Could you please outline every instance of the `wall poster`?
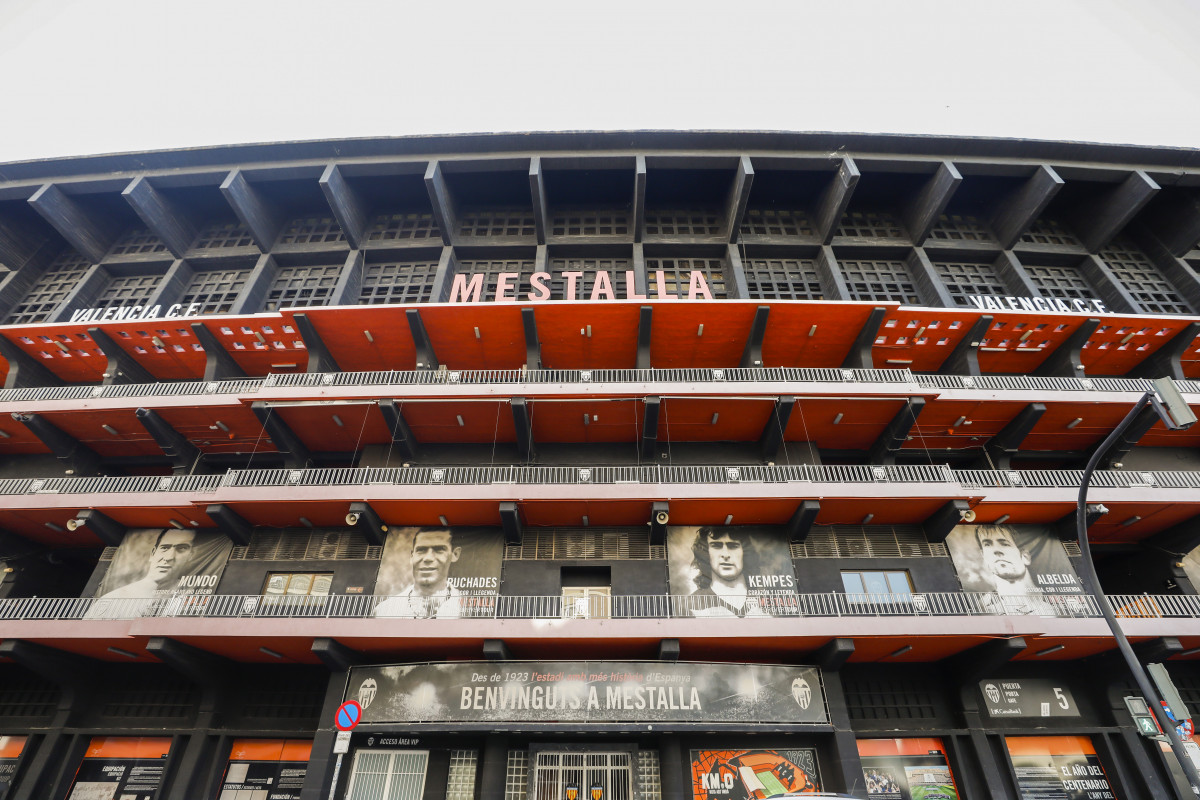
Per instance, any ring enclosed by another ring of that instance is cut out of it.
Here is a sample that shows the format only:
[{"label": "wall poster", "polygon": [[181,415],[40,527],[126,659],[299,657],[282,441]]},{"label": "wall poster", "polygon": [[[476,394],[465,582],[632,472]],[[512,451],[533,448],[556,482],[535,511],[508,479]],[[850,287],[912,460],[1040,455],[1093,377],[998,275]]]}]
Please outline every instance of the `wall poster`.
[{"label": "wall poster", "polygon": [[433,527],[392,528],[387,535],[374,594],[386,597],[374,609],[375,617],[428,618],[455,618],[467,616],[493,616],[499,587],[503,554],[503,539],[494,529],[476,529]]},{"label": "wall poster", "polygon": [[1090,738],[1086,736],[1045,736],[1041,737],[1007,737],[1006,742],[1016,777],[1021,800],[1114,800],[1116,796],[1108,781]]},{"label": "wall poster", "polygon": [[299,800],[312,748],[312,740],[282,740],[236,739],[233,743],[218,800]]},{"label": "wall poster", "polygon": [[859,739],[858,746],[864,777],[864,784],[868,797],[874,800],[959,800],[959,796],[941,739],[933,738],[905,738],[901,739]]},{"label": "wall poster", "polygon": [[66,800],[157,800],[171,743],[171,738],[93,737],[76,774]]},{"label": "wall poster", "polygon": [[1067,556],[1060,539],[1045,527],[1036,526],[981,525],[957,525],[947,538],[946,543],[964,591],[985,594],[982,603],[990,613],[1056,615],[1063,610],[1070,612],[1084,609],[1083,587]]},{"label": "wall poster", "polygon": [[667,533],[668,559],[671,591],[681,616],[706,617],[762,617],[797,613],[796,580],[787,540],[778,528],[743,526],[670,526]]},{"label": "wall poster", "polygon": [[0,736],[0,800],[8,796],[15,774],[18,761],[23,751],[27,740],[26,736]]},{"label": "wall poster", "polygon": [[[164,529],[132,529],[127,532],[95,594],[99,601],[88,615],[104,617],[109,604],[105,600],[145,601],[149,610],[159,598],[183,598],[214,594],[232,549],[232,542],[223,534],[213,531],[168,528]],[[172,607],[163,607],[163,611],[178,613],[183,610],[183,599]],[[128,605],[123,603],[122,608],[128,614]]]},{"label": "wall poster", "polygon": [[459,722],[463,723],[528,722],[701,722],[736,723],[753,720],[765,723],[797,724],[826,723],[827,715],[819,670],[813,667],[782,665],[670,662],[510,662],[465,662],[355,667],[350,671],[345,699],[356,699],[363,708],[362,723]]},{"label": "wall poster", "polygon": [[815,749],[759,750],[741,750],[705,751],[691,751],[692,797],[696,800],[759,800],[791,793],[809,793],[821,791]]}]

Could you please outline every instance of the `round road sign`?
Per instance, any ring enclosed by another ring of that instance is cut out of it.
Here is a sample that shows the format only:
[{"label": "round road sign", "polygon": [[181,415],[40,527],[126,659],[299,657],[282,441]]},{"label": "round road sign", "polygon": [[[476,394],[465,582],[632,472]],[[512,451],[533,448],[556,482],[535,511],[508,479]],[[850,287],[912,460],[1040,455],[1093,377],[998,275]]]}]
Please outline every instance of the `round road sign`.
[{"label": "round road sign", "polygon": [[350,731],[354,729],[360,721],[362,714],[362,709],[359,703],[354,700],[349,700],[342,704],[338,709],[335,715],[335,725],[339,731]]}]

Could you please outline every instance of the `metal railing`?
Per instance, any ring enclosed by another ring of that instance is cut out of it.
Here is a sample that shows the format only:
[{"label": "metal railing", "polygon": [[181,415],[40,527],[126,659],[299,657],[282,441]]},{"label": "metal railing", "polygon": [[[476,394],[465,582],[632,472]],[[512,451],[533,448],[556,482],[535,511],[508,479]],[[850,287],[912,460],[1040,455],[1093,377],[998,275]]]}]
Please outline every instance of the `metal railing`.
[{"label": "metal railing", "polygon": [[[429,599],[406,596],[338,595],[322,596],[194,595],[153,598],[24,598],[0,600],[0,621],[37,620],[124,620],[179,617],[214,618],[573,619],[647,619],[730,617],[893,617],[1028,616],[1079,618],[1100,617],[1096,599],[1090,595],[1001,595],[993,593],[947,592],[903,594],[781,594],[751,598],[737,611],[714,596],[626,595],[580,598],[556,596],[469,596]],[[1109,598],[1118,616],[1128,618],[1200,618],[1200,597],[1142,595]]]}]

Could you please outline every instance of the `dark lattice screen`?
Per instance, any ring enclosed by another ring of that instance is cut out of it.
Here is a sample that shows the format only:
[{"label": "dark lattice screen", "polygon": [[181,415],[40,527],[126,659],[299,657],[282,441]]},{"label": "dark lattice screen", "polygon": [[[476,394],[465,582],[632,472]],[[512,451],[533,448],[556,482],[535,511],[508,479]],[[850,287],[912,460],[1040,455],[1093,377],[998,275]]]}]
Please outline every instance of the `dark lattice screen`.
[{"label": "dark lattice screen", "polygon": [[792,299],[815,300],[823,299],[823,293],[813,259],[751,259],[744,262],[744,270],[750,298],[759,299]]},{"label": "dark lattice screen", "polygon": [[124,233],[109,251],[109,256],[122,256],[161,253],[166,252],[166,247],[159,237],[145,228],[134,228]]},{"label": "dark lattice screen", "polygon": [[154,293],[163,276],[159,273],[150,275],[126,276],[115,277],[111,280],[100,295],[96,305],[102,307],[125,307],[137,305],[144,306]]},{"label": "dark lattice screen", "polygon": [[363,534],[346,531],[300,531],[263,529],[253,532],[249,545],[245,548],[236,548],[232,557],[236,559],[267,560],[350,560],[380,558],[381,548],[369,545]]},{"label": "dark lattice screen", "polygon": [[196,708],[199,692],[194,686],[177,678],[162,678],[155,676],[140,675],[136,681],[128,684],[106,685],[102,697],[98,715],[105,718],[165,718],[182,719],[190,717]]},{"label": "dark lattice screen", "polygon": [[338,242],[345,241],[344,234],[334,217],[317,215],[297,218],[290,220],[286,225],[280,237],[280,244],[308,244]]},{"label": "dark lattice screen", "polygon": [[1175,289],[1159,272],[1140,249],[1127,240],[1118,239],[1098,255],[1112,271],[1117,280],[1128,290],[1143,311],[1150,313],[1177,314],[1190,314],[1192,310]]},{"label": "dark lattice screen", "polygon": [[897,218],[890,214],[882,212],[866,211],[852,211],[845,213],[836,232],[837,236],[861,238],[896,238],[907,239],[908,235],[904,227]]},{"label": "dark lattice screen", "polygon": [[968,299],[968,295],[983,296],[1001,296],[1009,294],[1007,289],[991,264],[935,261],[933,264],[937,274],[947,288],[956,305],[966,307],[973,307]]},{"label": "dark lattice screen", "polygon": [[272,311],[286,307],[327,305],[336,285],[342,266],[338,265],[322,266],[292,267],[280,267],[270,288],[265,310]]},{"label": "dark lattice screen", "polygon": [[244,676],[237,688],[237,700],[238,716],[243,719],[288,720],[317,719],[320,715],[327,680],[320,674],[307,671],[287,670],[277,670],[269,672],[255,670]]},{"label": "dark lattice screen", "polygon": [[790,545],[793,558],[914,558],[947,557],[948,553],[944,544],[929,543],[922,528],[914,526],[818,526],[813,528],[804,542]]},{"label": "dark lattice screen", "polygon": [[814,230],[807,216],[801,210],[775,209],[753,209],[748,209],[740,230],[742,235],[791,236],[814,236]]},{"label": "dark lattice screen", "polygon": [[495,297],[498,275],[503,272],[516,273],[520,276],[507,282],[509,287],[505,294],[511,299],[515,287],[517,296],[522,296],[529,286],[531,277],[534,271],[534,260],[507,259],[505,260],[467,260],[458,262],[458,273],[467,275],[468,279],[475,274],[483,274],[482,299]]},{"label": "dark lattice screen", "polygon": [[32,676],[24,677],[6,674],[0,682],[0,718],[12,717],[25,718],[48,717],[54,713],[60,697],[60,689],[52,683]]},{"label": "dark lattice screen", "polygon": [[1037,286],[1043,296],[1066,299],[1092,299],[1097,296],[1095,291],[1079,269],[1074,266],[1049,266],[1023,265],[1026,271]]},{"label": "dark lattice screen", "polygon": [[659,210],[646,210],[645,233],[649,236],[712,236],[721,234],[721,220],[717,212],[695,209],[683,209]]},{"label": "dark lattice screen", "polygon": [[948,215],[942,214],[930,232],[929,238],[933,240],[948,241],[967,241],[992,242],[996,241],[984,223],[974,216],[953,214]]},{"label": "dark lattice screen", "polygon": [[920,304],[920,299],[912,280],[907,266],[904,262],[896,260],[838,260],[853,300],[881,302],[895,302],[909,304]]},{"label": "dark lattice screen", "polygon": [[577,281],[575,291],[576,299],[586,300],[590,298],[591,288],[594,284],[596,271],[603,270],[608,271],[613,290],[617,297],[627,297],[626,272],[632,270],[632,260],[623,258],[607,259],[572,258],[570,259],[552,259],[549,263],[551,278],[546,285],[550,290],[552,300],[571,299],[566,297],[566,281],[560,274],[566,271],[584,272],[583,278]]},{"label": "dark lattice screen", "polygon": [[936,700],[937,688],[933,681],[898,678],[862,678],[848,673],[843,676],[843,684],[850,720],[893,720],[934,719],[938,717]]},{"label": "dark lattice screen", "polygon": [[459,220],[459,232],[461,236],[484,237],[533,237],[536,232],[535,224],[532,212],[522,209],[493,209],[485,211],[474,211],[463,214]]},{"label": "dark lattice screen", "polygon": [[239,222],[211,222],[202,227],[193,246],[194,249],[218,249],[247,247],[254,246],[254,242],[247,228]]},{"label": "dark lattice screen", "polygon": [[720,259],[688,258],[665,258],[661,259],[647,259],[648,281],[652,292],[656,291],[656,272],[660,270],[664,272],[664,291],[666,296],[675,296],[687,299],[692,271],[699,271],[705,276],[711,293],[714,299],[724,298],[728,296],[724,270],[724,261]]},{"label": "dark lattice screen", "polygon": [[628,235],[631,229],[628,211],[620,210],[610,211],[574,212],[553,215],[551,222],[551,236],[603,236],[607,235],[622,236]]},{"label": "dark lattice screen", "polygon": [[1040,218],[1019,238],[1021,242],[1029,244],[1066,245],[1077,246],[1082,246],[1080,240],[1065,226],[1056,220]]},{"label": "dark lattice screen", "polygon": [[201,314],[229,313],[245,285],[251,270],[245,269],[214,270],[204,271],[195,273],[185,290],[180,302],[186,306],[194,303],[199,305]]},{"label": "dark lattice screen", "polygon": [[362,304],[393,304],[427,302],[432,299],[433,286],[438,266],[436,261],[417,262],[391,262],[366,265],[358,302]]},{"label": "dark lattice screen", "polygon": [[67,249],[55,260],[37,280],[21,302],[16,305],[6,321],[10,324],[24,324],[42,322],[59,306],[70,292],[82,279],[90,267],[89,262],[73,250]]},{"label": "dark lattice screen", "polygon": [[663,546],[651,547],[648,530],[558,529],[527,529],[520,545],[506,546],[505,558],[512,560],[551,560],[574,559],[616,560],[642,560],[666,557]]},{"label": "dark lattice screen", "polygon": [[440,239],[441,232],[431,214],[427,213],[406,213],[399,212],[376,215],[372,220],[367,233],[367,241],[374,242],[401,240],[423,240]]}]

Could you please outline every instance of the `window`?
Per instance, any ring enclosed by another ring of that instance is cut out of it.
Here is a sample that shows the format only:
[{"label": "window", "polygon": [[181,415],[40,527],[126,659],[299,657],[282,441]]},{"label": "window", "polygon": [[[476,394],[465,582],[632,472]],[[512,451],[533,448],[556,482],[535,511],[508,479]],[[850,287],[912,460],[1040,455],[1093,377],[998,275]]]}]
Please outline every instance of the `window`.
[{"label": "window", "polygon": [[269,573],[262,594],[268,596],[329,596],[333,573]]},{"label": "window", "polygon": [[563,617],[568,618],[611,618],[611,586],[570,586],[563,588]]},{"label": "window", "polygon": [[907,571],[842,571],[842,580],[849,602],[864,602],[911,599],[912,585]]}]

